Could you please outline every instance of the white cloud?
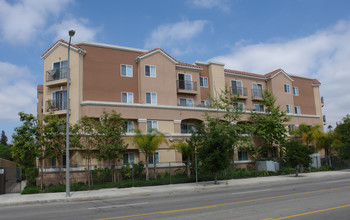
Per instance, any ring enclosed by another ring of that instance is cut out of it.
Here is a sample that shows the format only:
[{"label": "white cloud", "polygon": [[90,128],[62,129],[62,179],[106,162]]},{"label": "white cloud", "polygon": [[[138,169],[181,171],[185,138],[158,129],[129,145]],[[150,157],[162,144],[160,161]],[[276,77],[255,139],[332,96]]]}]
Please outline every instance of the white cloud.
[{"label": "white cloud", "polygon": [[96,33],[97,33],[99,29],[97,28],[92,28],[88,27],[89,23],[90,22],[86,19],[80,18],[81,19],[76,19],[72,18],[74,19],[66,20],[63,21],[59,24],[54,25],[49,29],[56,33],[56,35],[54,38],[55,40],[60,39],[67,39],[68,37],[68,30],[74,29],[76,32],[74,36],[74,41],[79,41],[83,40],[90,41],[94,41],[95,39]]},{"label": "white cloud", "polygon": [[[33,41],[37,36],[49,34],[49,35],[56,34],[57,37],[67,38],[67,33],[62,32],[67,32],[69,27],[73,27],[79,31],[76,36],[83,40],[94,40],[97,30],[88,26],[88,22],[82,18],[79,19],[71,18],[67,20],[60,21],[61,17],[73,17],[67,13],[67,7],[72,4],[74,0],[21,0],[14,2],[8,2],[5,0],[0,0],[0,28],[1,38],[0,40],[14,44],[24,44]],[[48,30],[52,30],[52,27],[55,27],[54,32],[46,31]]]},{"label": "white cloud", "polygon": [[350,112],[350,94],[349,89],[350,76],[349,72],[350,66],[350,46],[349,42],[350,36],[350,21],[342,21],[332,27],[324,30],[319,31],[309,36],[280,42],[268,43],[263,43],[248,45],[238,45],[234,46],[231,53],[221,56],[215,57],[211,59],[225,63],[227,68],[264,74],[279,68],[283,69],[289,73],[316,78],[322,83],[321,89],[321,93],[325,98],[325,106],[322,111],[327,117],[327,123],[333,125],[343,117]]},{"label": "white cloud", "polygon": [[27,113],[36,113],[36,87],[32,81],[32,75],[29,70],[25,67],[20,67],[9,63],[1,62],[0,60],[0,79],[1,77],[0,86],[0,120],[6,120],[19,121],[18,112],[23,111]]},{"label": "white cloud", "polygon": [[145,45],[146,48],[150,49],[158,47],[168,47],[172,48],[171,51],[173,55],[179,55],[191,51],[191,47],[183,48],[179,48],[180,45],[186,44],[196,36],[203,31],[204,27],[206,26],[208,22],[204,20],[200,20],[190,21],[184,20],[186,21],[181,21],[176,23],[160,25],[152,32],[150,37],[146,40]]},{"label": "white cloud", "polygon": [[230,11],[230,7],[228,5],[228,1],[226,0],[188,0],[187,2],[191,5],[195,7],[204,8],[208,9],[217,7],[218,8],[223,11],[227,12]]}]

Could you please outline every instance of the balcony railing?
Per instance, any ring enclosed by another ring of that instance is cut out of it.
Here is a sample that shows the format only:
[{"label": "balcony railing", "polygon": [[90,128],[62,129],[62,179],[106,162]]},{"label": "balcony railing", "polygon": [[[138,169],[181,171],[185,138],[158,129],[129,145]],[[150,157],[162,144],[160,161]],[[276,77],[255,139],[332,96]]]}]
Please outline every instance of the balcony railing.
[{"label": "balcony railing", "polygon": [[241,96],[239,97],[244,96],[248,96],[248,89],[245,87],[231,87],[231,94]]},{"label": "balcony railing", "polygon": [[263,97],[263,91],[260,89],[252,89],[252,98],[255,99],[262,99]]},{"label": "balcony railing", "polygon": [[63,79],[67,78],[68,69],[66,66],[65,68],[55,69],[51,69],[53,70],[46,71],[46,80],[47,82],[57,80]]},{"label": "balcony railing", "polygon": [[59,111],[68,109],[67,108],[67,103],[66,99],[58,99],[54,100],[46,101],[46,112],[55,111]]},{"label": "balcony railing", "polygon": [[193,91],[197,91],[197,83],[196,81],[182,80],[177,80],[177,89],[180,90]]},{"label": "balcony railing", "polygon": [[326,122],[326,115],[323,115],[323,122],[327,123]]}]

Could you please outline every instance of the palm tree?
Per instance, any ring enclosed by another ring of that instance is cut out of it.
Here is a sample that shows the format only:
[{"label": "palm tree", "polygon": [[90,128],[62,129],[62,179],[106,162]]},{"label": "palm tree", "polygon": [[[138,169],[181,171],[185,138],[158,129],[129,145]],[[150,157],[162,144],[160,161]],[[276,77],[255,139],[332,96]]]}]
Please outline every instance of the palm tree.
[{"label": "palm tree", "polygon": [[190,159],[192,155],[193,157],[195,150],[196,149],[185,140],[181,139],[175,139],[173,142],[175,143],[170,146],[173,149],[175,149],[182,154],[182,156],[188,157],[187,158],[186,168],[187,170],[187,176],[189,179],[191,174],[190,167]]},{"label": "palm tree", "polygon": [[335,137],[334,131],[332,130],[332,126],[328,126],[328,130],[327,133],[325,133],[321,132],[317,137],[317,141],[316,145],[318,149],[324,149],[325,153],[326,163],[326,165],[332,166],[330,158],[330,153],[332,146],[335,141],[336,138]]},{"label": "palm tree", "polygon": [[303,143],[307,146],[311,146],[311,144],[315,141],[322,131],[322,126],[320,125],[315,125],[311,126],[303,123],[299,125],[299,127],[295,129],[292,133],[293,134]]},{"label": "palm tree", "polygon": [[[140,130],[136,129],[135,131],[135,135],[131,138],[136,147],[141,151],[145,153],[146,159],[146,163],[145,161],[146,167],[146,179],[148,182],[149,178],[149,170],[148,165],[149,157],[154,155],[154,153],[162,143],[168,144],[164,134],[154,129],[149,130],[147,133],[142,133]],[[153,161],[154,165],[154,170],[156,167],[156,161],[154,157]],[[156,172],[154,172],[154,176],[156,179]]]}]

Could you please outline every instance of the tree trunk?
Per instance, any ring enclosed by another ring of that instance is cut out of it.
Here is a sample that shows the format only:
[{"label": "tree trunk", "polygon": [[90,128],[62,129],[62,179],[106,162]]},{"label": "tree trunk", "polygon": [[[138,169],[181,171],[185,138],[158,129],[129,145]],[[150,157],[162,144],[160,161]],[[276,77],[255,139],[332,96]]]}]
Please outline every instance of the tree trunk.
[{"label": "tree trunk", "polygon": [[41,159],[40,162],[40,192],[43,192],[43,159]]},{"label": "tree trunk", "polygon": [[113,182],[116,182],[116,178],[115,165],[115,159],[111,160],[113,161],[112,170],[112,174]]},{"label": "tree trunk", "polygon": [[91,181],[90,166],[90,161],[91,159],[89,154],[87,159],[88,167],[88,182],[89,190],[91,187]]},{"label": "tree trunk", "polygon": [[217,182],[217,174],[219,173],[215,172],[214,177],[214,183],[216,186]]},{"label": "tree trunk", "polygon": [[187,168],[187,176],[189,179],[191,174],[190,167],[190,158],[188,155],[187,160],[187,166],[186,164]]},{"label": "tree trunk", "polygon": [[59,162],[59,170],[60,184],[64,184],[62,172],[63,164],[63,155],[62,155],[58,157],[58,162],[59,160],[58,164]]},{"label": "tree trunk", "polygon": [[146,164],[145,162],[146,168],[146,181],[149,181],[149,172],[148,161],[149,157],[147,153],[146,155]]},{"label": "tree trunk", "polygon": [[154,179],[157,179],[156,164],[155,155],[153,152],[153,158],[154,172]]},{"label": "tree trunk", "polygon": [[298,176],[298,170],[299,172],[298,168],[298,164],[295,168],[295,172],[296,170],[295,175],[297,178]]}]

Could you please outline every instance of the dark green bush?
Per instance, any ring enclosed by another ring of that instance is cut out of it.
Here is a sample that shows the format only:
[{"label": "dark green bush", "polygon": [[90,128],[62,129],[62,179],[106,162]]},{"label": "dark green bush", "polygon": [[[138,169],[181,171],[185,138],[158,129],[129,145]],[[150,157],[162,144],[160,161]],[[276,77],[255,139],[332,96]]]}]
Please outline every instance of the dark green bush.
[{"label": "dark green bush", "polygon": [[26,168],[25,171],[24,176],[25,174],[26,184],[28,186],[36,186],[36,179],[38,176],[38,172],[39,172],[38,168],[34,167],[32,168]]},{"label": "dark green bush", "polygon": [[26,186],[21,193],[22,195],[25,194],[35,194],[40,193],[40,187],[38,186]]}]

